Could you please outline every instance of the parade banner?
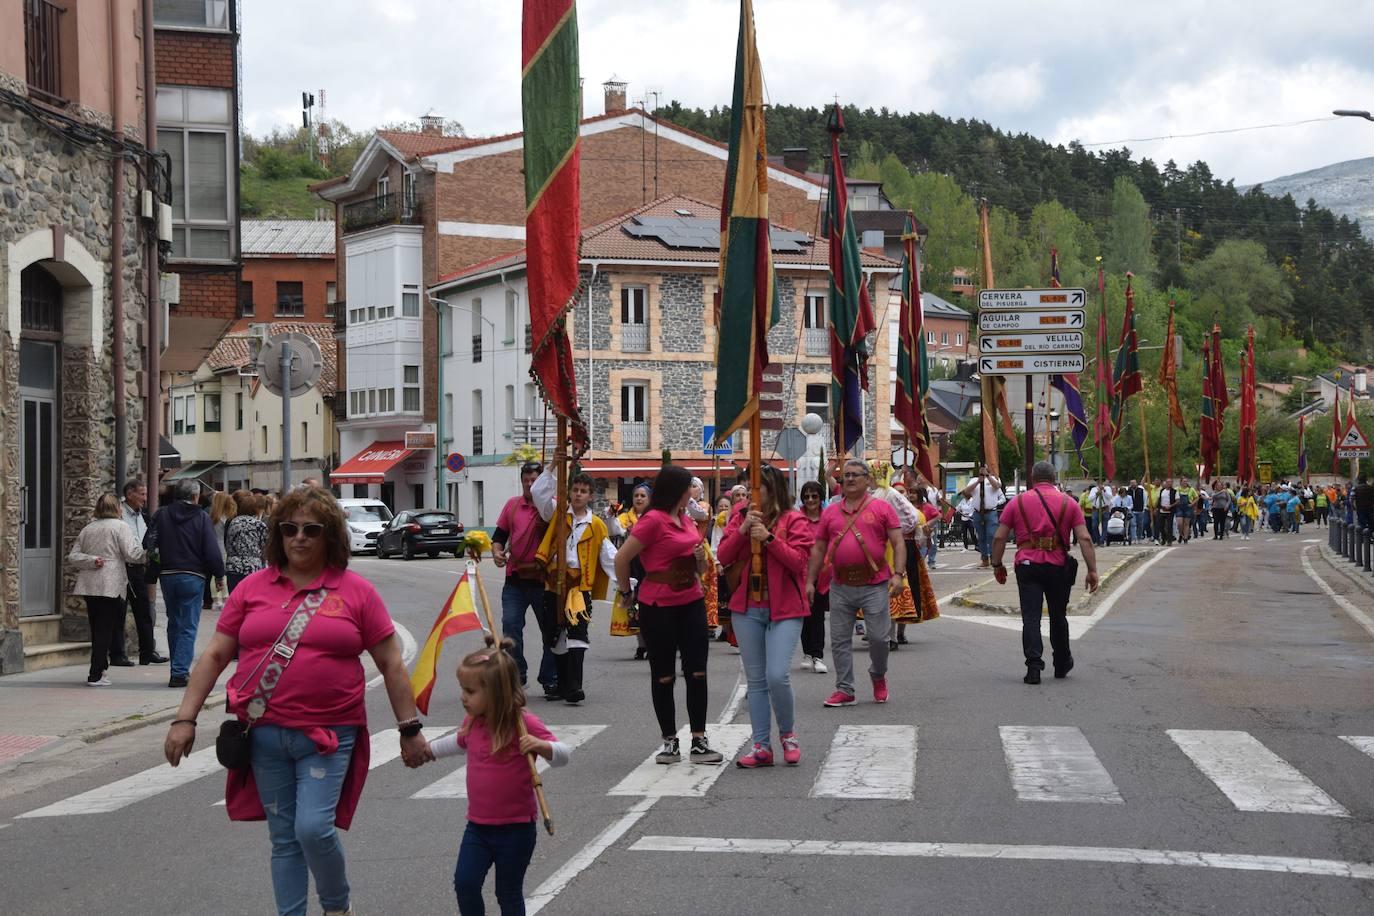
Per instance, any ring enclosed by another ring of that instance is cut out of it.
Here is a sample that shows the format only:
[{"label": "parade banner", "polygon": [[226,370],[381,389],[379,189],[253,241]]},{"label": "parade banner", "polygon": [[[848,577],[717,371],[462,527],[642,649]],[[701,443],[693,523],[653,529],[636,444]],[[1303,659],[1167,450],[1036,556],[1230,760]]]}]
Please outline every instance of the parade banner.
[{"label": "parade banner", "polygon": [[930,448],[930,435],[925,409],[925,400],[929,391],[929,374],[919,276],[917,231],[913,214],[908,210],[902,231],[903,257],[901,279],[901,297],[896,362],[896,395],[893,409],[894,417],[906,431],[908,441],[915,449],[915,467],[930,483],[936,480]]},{"label": "parade banner", "polygon": [[1126,307],[1112,379],[1114,394],[1112,399],[1111,420],[1112,437],[1114,441],[1119,438],[1122,430],[1125,403],[1131,395],[1138,393],[1142,390],[1142,378],[1139,370],[1138,337],[1135,324],[1133,274],[1128,271],[1125,295]]},{"label": "parade banner", "polygon": [[1215,414],[1215,400],[1213,394],[1213,387],[1215,374],[1213,367],[1214,356],[1212,338],[1204,338],[1202,369],[1202,405],[1200,425],[1200,450],[1202,461],[1202,475],[1209,478],[1219,462],[1220,439],[1218,426]]},{"label": "parade banner", "polygon": [[1107,370],[1108,348],[1106,314],[1105,275],[1099,259],[1098,279],[1100,302],[1097,341],[1096,441],[1101,453],[1101,473],[1104,480],[1113,479],[1115,472],[1114,437],[1109,404],[1114,398],[1113,382]]},{"label": "parade banner", "polygon": [[761,68],[757,52],[751,1],[742,0],[725,186],[721,210],[721,254],[718,273],[719,307],[716,353],[715,442],[724,442],[757,411],[764,373],[770,364],[766,333],[779,319],[770,237],[766,140]]},{"label": "parade banner", "polygon": [[1250,326],[1247,333],[1247,348],[1243,358],[1241,377],[1241,393],[1238,466],[1237,475],[1239,482],[1252,483],[1256,476],[1256,456],[1257,446],[1256,427],[1257,417],[1254,348],[1254,327]]},{"label": "parade banner", "polygon": [[1158,380],[1167,393],[1169,402],[1169,421],[1172,427],[1186,432],[1186,425],[1178,393],[1177,381],[1178,353],[1175,344],[1174,300],[1170,298],[1169,303],[1169,315],[1163,355],[1158,374]]}]

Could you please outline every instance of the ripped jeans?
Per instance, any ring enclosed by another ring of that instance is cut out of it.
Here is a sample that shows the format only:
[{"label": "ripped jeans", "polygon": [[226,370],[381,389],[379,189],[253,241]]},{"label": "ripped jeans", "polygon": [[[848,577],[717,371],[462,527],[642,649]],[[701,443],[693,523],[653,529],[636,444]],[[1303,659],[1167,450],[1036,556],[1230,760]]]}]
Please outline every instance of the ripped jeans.
[{"label": "ripped jeans", "polygon": [[349,905],[349,886],[346,878],[344,852],[333,820],[357,736],[358,726],[334,726],[340,745],[335,753],[323,756],[301,730],[260,723],[251,729],[253,775],[266,815],[272,845],[271,872],[276,905],[279,916],[304,916],[307,911],[309,876],[313,873],[321,906],[325,911],[346,910]]}]

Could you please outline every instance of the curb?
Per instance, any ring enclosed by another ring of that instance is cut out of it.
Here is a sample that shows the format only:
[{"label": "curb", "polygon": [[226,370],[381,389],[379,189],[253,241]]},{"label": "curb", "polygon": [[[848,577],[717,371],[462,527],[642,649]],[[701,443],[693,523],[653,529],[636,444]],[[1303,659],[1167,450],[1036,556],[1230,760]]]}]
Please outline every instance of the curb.
[{"label": "curb", "polygon": [[[1161,548],[1154,547],[1141,552],[1133,554],[1107,572],[1100,582],[1097,592],[1092,596],[1093,600],[1085,603],[1070,602],[1067,608],[1067,616],[1086,616],[1091,613],[1090,606],[1100,599],[1104,594],[1108,585],[1121,575],[1148,558],[1157,555]],[[985,612],[1019,617],[1021,612],[1019,607],[987,603],[956,594],[951,600],[951,604],[966,608]]]},{"label": "curb", "polygon": [[1374,578],[1363,573],[1362,567],[1357,567],[1338,552],[1332,550],[1328,545],[1319,545],[1318,554],[1326,562],[1329,567],[1358,588],[1368,597],[1374,598]]},{"label": "curb", "polygon": [[[174,718],[180,704],[164,708],[148,714],[135,717],[128,717],[83,730],[64,737],[70,740],[76,740],[88,745],[147,726],[170,721]],[[221,692],[209,695],[201,708],[208,709],[217,706],[223,706],[226,700],[226,694]]]}]

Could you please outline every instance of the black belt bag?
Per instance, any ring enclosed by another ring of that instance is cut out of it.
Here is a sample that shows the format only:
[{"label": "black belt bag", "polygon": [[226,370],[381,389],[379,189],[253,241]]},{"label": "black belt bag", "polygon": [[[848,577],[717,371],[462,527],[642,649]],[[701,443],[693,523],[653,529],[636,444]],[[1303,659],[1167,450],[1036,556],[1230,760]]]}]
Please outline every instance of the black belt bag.
[{"label": "black belt bag", "polygon": [[221,723],[215,746],[217,761],[228,770],[247,770],[251,764],[251,728],[265,713],[271,697],[298,648],[305,631],[321,605],[326,593],[323,588],[307,594],[290,618],[272,647],[264,656],[255,670],[259,677],[246,709],[246,719],[232,718]]}]

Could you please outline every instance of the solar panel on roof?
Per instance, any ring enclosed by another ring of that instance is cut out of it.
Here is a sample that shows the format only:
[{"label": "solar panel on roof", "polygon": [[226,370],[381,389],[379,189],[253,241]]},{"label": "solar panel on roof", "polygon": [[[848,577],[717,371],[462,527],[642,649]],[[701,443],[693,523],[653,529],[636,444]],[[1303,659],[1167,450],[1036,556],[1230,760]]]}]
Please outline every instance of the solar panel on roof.
[{"label": "solar panel on roof", "polygon": [[[623,225],[624,232],[634,237],[655,239],[670,248],[681,249],[719,250],[720,230],[718,221],[695,217],[658,217],[642,216],[633,218]],[[770,244],[773,251],[787,253],[804,253],[813,242],[807,234],[772,227],[770,233]]]}]

